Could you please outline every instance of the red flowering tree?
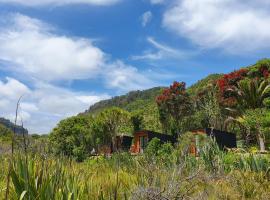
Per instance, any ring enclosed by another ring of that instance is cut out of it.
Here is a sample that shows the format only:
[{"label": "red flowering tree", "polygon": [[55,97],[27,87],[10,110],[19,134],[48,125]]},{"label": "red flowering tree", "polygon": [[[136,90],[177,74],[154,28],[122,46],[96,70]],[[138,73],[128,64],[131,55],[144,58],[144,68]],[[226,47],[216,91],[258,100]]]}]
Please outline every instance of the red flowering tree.
[{"label": "red flowering tree", "polygon": [[176,82],[176,81],[168,88],[164,89],[161,95],[160,95],[156,98],[156,102],[158,106],[160,114],[160,119],[162,123],[163,124],[168,122],[168,118],[172,118],[176,126],[176,132],[179,133],[180,131],[180,125],[182,121],[187,115],[191,113],[192,107],[191,100],[189,96],[186,91],[186,84],[183,82]]},{"label": "red flowering tree", "polygon": [[236,87],[238,82],[242,80],[247,76],[248,70],[246,69],[241,69],[236,71],[235,71],[225,75],[217,81],[217,84],[219,88],[219,92],[220,102],[222,105],[232,107],[236,104],[236,100],[234,96],[235,95],[232,95],[230,91],[232,88]]}]

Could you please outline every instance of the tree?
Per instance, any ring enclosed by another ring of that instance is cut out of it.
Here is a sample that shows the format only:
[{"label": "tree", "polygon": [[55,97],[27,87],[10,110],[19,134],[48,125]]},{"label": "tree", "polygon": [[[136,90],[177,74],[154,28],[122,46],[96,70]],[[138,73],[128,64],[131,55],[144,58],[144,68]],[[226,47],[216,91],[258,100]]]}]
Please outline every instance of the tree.
[{"label": "tree", "polygon": [[203,121],[202,123],[204,127],[209,127],[222,130],[224,125],[225,117],[223,113],[223,110],[218,100],[218,96],[217,88],[215,88],[215,86],[211,84],[212,85],[209,85],[201,96],[197,101],[196,106],[198,110],[202,113],[203,117]]},{"label": "tree", "polygon": [[91,149],[91,144],[93,144],[93,142],[88,140],[90,137],[92,128],[93,118],[89,116],[74,116],[76,117],[71,117],[61,121],[60,122],[57,126],[51,133],[49,137],[50,141],[55,149],[55,153],[58,154],[62,154],[68,156],[72,156],[76,157],[78,161],[82,161],[89,152]]},{"label": "tree", "polygon": [[122,132],[130,122],[130,116],[129,112],[126,111],[116,107],[112,107],[114,108],[107,109],[101,112],[97,117],[98,122],[100,127],[99,127],[101,132],[102,130],[103,134],[105,134],[110,136],[112,144],[112,148],[115,153],[116,149],[116,136]]},{"label": "tree", "polygon": [[143,127],[143,114],[141,110],[141,112],[137,111],[138,112],[133,112],[131,115],[131,120],[133,127],[133,131],[135,132],[141,130]]},{"label": "tree", "polygon": [[267,125],[268,123],[265,119],[268,119],[268,115],[263,108],[265,105],[265,100],[269,99],[270,95],[270,85],[268,80],[251,79],[244,79],[238,83],[236,87],[229,89],[232,93],[235,98],[237,103],[234,108],[228,108],[231,112],[232,117],[227,120],[231,122],[236,122],[243,126],[248,130],[250,135],[253,131],[255,134],[261,151],[265,151],[265,143],[264,134],[262,129],[264,129],[263,125]]},{"label": "tree", "polygon": [[176,133],[179,134],[181,130],[180,131],[181,123],[182,123],[184,118],[190,114],[191,114],[192,110],[192,105],[191,100],[189,95],[186,91],[186,86],[184,82],[175,82],[168,88],[163,90],[162,94],[161,95],[157,97],[156,101],[159,108],[161,121],[162,120],[166,120],[164,121],[168,124],[167,119],[171,116],[176,126]]},{"label": "tree", "polygon": [[243,116],[237,119],[244,127],[246,127],[250,135],[251,134],[255,134],[258,144],[260,147],[260,151],[265,151],[265,134],[269,134],[270,128],[270,112],[265,109],[257,108],[259,109],[252,109],[246,110]]},{"label": "tree", "polygon": [[1,140],[5,141],[9,141],[11,140],[12,132],[11,130],[4,126],[5,125],[0,124],[0,142]]},{"label": "tree", "polygon": [[244,79],[238,83],[236,87],[234,87],[230,90],[236,99],[238,108],[243,109],[253,109],[260,108],[264,107],[264,101],[265,99],[270,97],[270,85],[268,80],[250,79]]}]

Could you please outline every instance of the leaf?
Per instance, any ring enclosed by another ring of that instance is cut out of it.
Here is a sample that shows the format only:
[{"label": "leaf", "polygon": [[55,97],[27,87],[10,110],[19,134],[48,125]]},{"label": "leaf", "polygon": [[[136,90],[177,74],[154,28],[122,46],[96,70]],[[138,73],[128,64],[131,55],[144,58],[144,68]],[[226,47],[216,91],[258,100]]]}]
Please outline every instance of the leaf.
[{"label": "leaf", "polygon": [[27,191],[23,191],[20,196],[19,200],[23,200],[24,196],[26,195]]}]

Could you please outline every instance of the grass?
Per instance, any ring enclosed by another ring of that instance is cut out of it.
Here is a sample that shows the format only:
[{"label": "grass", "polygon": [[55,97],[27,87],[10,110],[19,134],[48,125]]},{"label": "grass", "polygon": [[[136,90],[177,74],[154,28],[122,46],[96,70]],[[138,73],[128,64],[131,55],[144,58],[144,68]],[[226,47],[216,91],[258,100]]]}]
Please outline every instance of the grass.
[{"label": "grass", "polygon": [[[148,156],[150,155],[132,156],[126,153],[113,155],[113,158],[98,157],[90,158],[82,163],[78,163],[70,159],[64,158],[56,158],[48,155],[30,154],[26,156],[20,153],[15,154],[12,163],[10,193],[8,199],[47,200],[75,200],[79,199],[100,200],[113,200],[120,199],[143,200],[147,199],[151,200],[176,199],[268,199],[270,195],[270,159],[268,155],[239,154],[230,152],[227,153],[219,151],[215,145],[211,143],[202,150],[202,155],[199,159],[187,154],[180,156],[176,149],[171,155]],[[9,155],[0,155],[0,161],[3,167],[0,168],[0,199],[4,199],[7,179]]]}]

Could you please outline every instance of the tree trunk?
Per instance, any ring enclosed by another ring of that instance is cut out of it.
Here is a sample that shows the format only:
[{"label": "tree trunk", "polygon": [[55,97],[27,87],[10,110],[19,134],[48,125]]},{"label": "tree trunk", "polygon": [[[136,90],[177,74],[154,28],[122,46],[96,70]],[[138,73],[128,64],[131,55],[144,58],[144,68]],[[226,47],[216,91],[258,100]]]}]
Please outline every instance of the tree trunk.
[{"label": "tree trunk", "polygon": [[258,143],[259,141],[260,150],[261,152],[265,152],[265,144],[264,139],[260,133],[258,136],[258,141],[259,139]]},{"label": "tree trunk", "polygon": [[265,145],[264,136],[260,129],[260,127],[258,123],[257,125],[257,138],[260,148],[260,152],[265,152]]},{"label": "tree trunk", "polygon": [[116,137],[112,137],[112,153],[113,153],[117,152],[116,143]]}]

